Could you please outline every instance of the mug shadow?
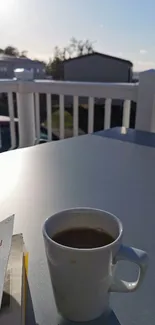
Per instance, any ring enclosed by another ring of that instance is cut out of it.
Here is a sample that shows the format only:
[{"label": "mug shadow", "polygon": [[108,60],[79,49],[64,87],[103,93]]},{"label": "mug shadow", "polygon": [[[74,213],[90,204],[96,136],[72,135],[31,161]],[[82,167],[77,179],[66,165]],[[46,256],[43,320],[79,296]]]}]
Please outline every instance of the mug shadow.
[{"label": "mug shadow", "polygon": [[[122,325],[118,319],[116,315],[112,309],[110,309],[105,315],[105,313],[101,315],[102,316],[94,320],[87,322],[73,322],[68,320],[64,318],[60,315],[58,313],[58,318],[57,325]],[[25,325],[39,325],[36,321],[35,316],[32,299],[30,290],[29,283],[27,277],[26,278],[27,293],[26,304],[26,310]]]},{"label": "mug shadow", "polygon": [[101,315],[101,317],[91,321],[87,322],[73,322],[63,318],[60,318],[59,322],[58,320],[58,325],[87,325],[85,324],[92,325],[121,325],[121,324],[118,319],[116,315],[113,310],[110,310],[108,314],[106,316],[105,314]]},{"label": "mug shadow", "polygon": [[26,287],[27,285],[27,291],[26,306],[26,314],[25,325],[31,324],[32,325],[40,325],[36,323],[35,315],[33,305],[30,289],[29,284],[27,278],[26,279],[27,283]]}]

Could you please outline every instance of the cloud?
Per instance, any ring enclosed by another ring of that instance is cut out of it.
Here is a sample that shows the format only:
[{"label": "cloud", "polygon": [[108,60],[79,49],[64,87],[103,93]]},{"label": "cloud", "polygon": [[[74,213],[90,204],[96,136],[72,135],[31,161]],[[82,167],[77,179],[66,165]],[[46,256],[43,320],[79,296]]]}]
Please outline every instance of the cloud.
[{"label": "cloud", "polygon": [[148,51],[144,49],[141,49],[140,52],[140,54],[144,55],[148,53]]}]

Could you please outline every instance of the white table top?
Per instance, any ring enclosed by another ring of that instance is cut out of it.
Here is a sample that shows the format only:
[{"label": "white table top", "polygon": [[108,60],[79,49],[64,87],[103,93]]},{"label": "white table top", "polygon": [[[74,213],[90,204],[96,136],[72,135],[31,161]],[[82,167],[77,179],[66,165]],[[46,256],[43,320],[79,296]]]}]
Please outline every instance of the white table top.
[{"label": "white table top", "polygon": [[[44,219],[59,210],[79,206],[88,206],[107,210],[115,214],[122,220],[124,227],[124,243],[146,250],[149,254],[150,264],[145,280],[142,286],[137,292],[129,294],[112,294],[111,305],[118,319],[110,320],[108,324],[114,324],[129,325],[133,324],[146,325],[154,325],[155,315],[154,299],[155,295],[155,282],[154,278],[155,264],[155,149],[147,147],[92,135],[88,135],[9,152],[0,155],[0,220],[13,213],[16,213],[15,226],[15,232],[23,232],[26,245],[29,251],[29,284],[33,307],[34,315],[27,314],[28,324],[33,324],[33,315],[37,324],[42,325],[57,325],[57,315],[48,272],[41,230]],[[122,262],[118,272],[128,280],[135,278],[137,270],[127,263]]]}]

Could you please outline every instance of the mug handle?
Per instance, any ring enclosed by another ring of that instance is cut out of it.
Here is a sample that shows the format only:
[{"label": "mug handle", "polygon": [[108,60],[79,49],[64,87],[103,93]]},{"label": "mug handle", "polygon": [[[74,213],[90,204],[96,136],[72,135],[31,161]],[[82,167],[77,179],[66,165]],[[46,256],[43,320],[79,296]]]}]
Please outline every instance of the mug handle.
[{"label": "mug handle", "polygon": [[112,283],[110,287],[109,291],[114,292],[132,292],[138,289],[142,282],[144,278],[147,269],[148,263],[148,257],[147,253],[143,251],[136,248],[124,246],[125,245],[121,245],[120,249],[117,254],[114,260],[114,264],[121,260],[127,260],[132,262],[138,265],[139,267],[139,274],[137,280],[134,282],[128,282],[118,278],[114,276],[113,279]]}]

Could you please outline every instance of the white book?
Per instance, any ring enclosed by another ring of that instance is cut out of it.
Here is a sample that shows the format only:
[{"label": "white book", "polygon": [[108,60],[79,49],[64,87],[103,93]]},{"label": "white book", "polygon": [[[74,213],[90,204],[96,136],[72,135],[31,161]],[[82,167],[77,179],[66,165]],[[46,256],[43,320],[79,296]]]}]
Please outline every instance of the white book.
[{"label": "white book", "polygon": [[14,215],[11,216],[1,222],[0,223],[0,309],[1,307],[1,306],[3,291],[5,276],[7,268],[10,252],[12,240],[13,231],[14,221]]},{"label": "white book", "polygon": [[25,253],[25,248],[22,234],[17,234],[12,236],[12,242],[11,249],[8,262],[7,269],[5,276],[2,301],[0,313],[0,325],[25,325],[26,297],[26,285],[27,281],[26,276],[26,272],[24,259]]}]

